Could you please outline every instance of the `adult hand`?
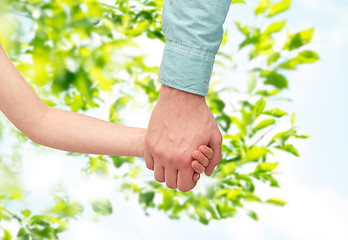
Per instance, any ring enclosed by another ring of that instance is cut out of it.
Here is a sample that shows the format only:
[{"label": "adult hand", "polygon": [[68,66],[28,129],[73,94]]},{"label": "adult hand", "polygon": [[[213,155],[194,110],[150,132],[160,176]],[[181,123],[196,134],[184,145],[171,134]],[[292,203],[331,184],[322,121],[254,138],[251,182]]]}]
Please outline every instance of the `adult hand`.
[{"label": "adult hand", "polygon": [[194,172],[191,166],[192,160],[191,153],[201,145],[206,145],[213,149],[214,153],[209,164],[205,169],[205,174],[209,176],[211,175],[215,167],[221,160],[221,154],[222,136],[211,112],[205,101],[205,97],[182,91],[172,88],[162,84],[158,101],[152,113],[147,132],[145,142],[145,149],[144,153],[146,165],[149,169],[154,170],[155,179],[159,182],[166,182],[167,187],[173,189],[177,188],[184,193],[194,188],[197,183],[191,179]]}]

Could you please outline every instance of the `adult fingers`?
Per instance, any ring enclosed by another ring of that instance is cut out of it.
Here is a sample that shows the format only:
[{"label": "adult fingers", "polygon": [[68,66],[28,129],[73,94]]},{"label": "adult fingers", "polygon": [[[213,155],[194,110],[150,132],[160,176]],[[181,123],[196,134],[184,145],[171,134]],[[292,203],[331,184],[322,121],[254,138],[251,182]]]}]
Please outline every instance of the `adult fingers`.
[{"label": "adult fingers", "polygon": [[158,182],[163,183],[165,180],[165,176],[164,167],[162,165],[156,164],[154,166],[154,177]]},{"label": "adult fingers", "polygon": [[186,192],[191,190],[195,187],[196,183],[197,182],[193,181],[192,177],[194,173],[193,168],[192,170],[191,166],[185,169],[179,169],[178,172],[178,178],[177,185],[178,189],[182,192]]},{"label": "adult fingers", "polygon": [[172,189],[176,189],[177,187],[177,176],[178,172],[177,169],[173,168],[171,168],[167,167],[165,170],[165,181],[168,188]]},{"label": "adult fingers", "polygon": [[149,170],[154,170],[154,160],[150,153],[149,152],[145,150],[144,153],[144,155],[146,166]]},{"label": "adult fingers", "polygon": [[222,138],[220,133],[220,136],[217,136],[208,143],[209,147],[211,147],[213,150],[213,156],[210,161],[209,165],[206,167],[205,172],[206,175],[209,176],[211,175],[214,169],[221,160],[222,144]]}]

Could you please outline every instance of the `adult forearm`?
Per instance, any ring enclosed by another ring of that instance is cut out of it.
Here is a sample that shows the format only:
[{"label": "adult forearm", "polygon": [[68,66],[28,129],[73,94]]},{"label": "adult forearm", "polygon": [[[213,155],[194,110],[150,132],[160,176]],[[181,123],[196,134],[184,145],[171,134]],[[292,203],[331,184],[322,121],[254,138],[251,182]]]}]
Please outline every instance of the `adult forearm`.
[{"label": "adult forearm", "polygon": [[123,126],[77,113],[57,109],[49,108],[49,109],[32,139],[36,143],[49,147],[66,151],[92,154],[143,157],[146,129]]}]

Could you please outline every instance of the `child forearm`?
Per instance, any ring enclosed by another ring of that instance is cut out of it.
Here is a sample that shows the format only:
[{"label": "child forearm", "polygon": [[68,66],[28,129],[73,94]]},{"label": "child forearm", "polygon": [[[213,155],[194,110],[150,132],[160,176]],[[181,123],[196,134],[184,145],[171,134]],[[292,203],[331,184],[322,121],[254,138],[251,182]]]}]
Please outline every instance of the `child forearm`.
[{"label": "child forearm", "polygon": [[146,129],[123,126],[91,117],[81,114],[57,109],[49,108],[46,114],[42,120],[35,137],[32,140],[42,145],[66,151],[93,154],[143,157]]},{"label": "child forearm", "polygon": [[146,129],[128,127],[112,123],[72,112],[50,108],[36,95],[34,91],[17,70],[5,53],[0,44],[0,109],[16,127],[26,135],[30,139],[39,144],[58,149],[73,152],[107,155],[122,155],[143,157],[144,140]]}]

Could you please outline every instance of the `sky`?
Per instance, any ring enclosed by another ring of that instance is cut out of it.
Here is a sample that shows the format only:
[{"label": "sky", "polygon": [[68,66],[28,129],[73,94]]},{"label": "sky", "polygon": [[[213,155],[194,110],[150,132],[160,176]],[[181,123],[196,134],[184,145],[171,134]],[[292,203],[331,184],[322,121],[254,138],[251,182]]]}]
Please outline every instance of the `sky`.
[{"label": "sky", "polygon": [[[297,123],[301,126],[304,133],[312,135],[308,140],[299,140],[295,144],[301,155],[299,159],[285,153],[277,152],[277,159],[281,159],[278,170],[283,173],[278,177],[281,189],[270,189],[259,186],[259,193],[266,196],[273,195],[281,197],[289,203],[284,207],[253,204],[249,206],[258,213],[260,220],[257,222],[242,214],[236,218],[212,222],[206,227],[185,217],[179,221],[169,219],[162,212],[150,212],[150,216],[145,216],[141,208],[134,199],[127,200],[113,189],[109,182],[98,181],[86,183],[80,183],[75,177],[83,162],[57,151],[52,156],[52,152],[41,149],[34,151],[26,158],[35,160],[28,162],[23,175],[27,185],[33,192],[28,201],[33,207],[43,204],[51,204],[44,192],[64,175],[66,183],[76,182],[71,188],[72,195],[82,199],[96,193],[113,199],[115,213],[109,217],[104,217],[96,224],[87,219],[74,223],[71,229],[62,235],[63,240],[82,239],[87,240],[101,239],[106,240],[117,239],[121,240],[132,239],[166,240],[183,239],[232,239],[236,240],[311,239],[322,240],[327,239],[344,240],[348,239],[348,159],[346,153],[348,130],[348,112],[345,104],[348,103],[347,84],[348,28],[348,2],[343,0],[295,0],[290,10],[284,14],[280,15],[278,19],[287,18],[288,27],[294,31],[315,27],[314,39],[309,49],[318,51],[321,60],[314,64],[300,67],[298,71],[286,73],[287,78],[291,79],[289,91],[284,94],[293,100],[276,104],[290,112],[296,112]],[[232,28],[234,20],[243,18],[250,11],[243,6],[232,5],[226,19],[225,28]],[[153,43],[145,39],[141,39],[141,45],[145,51],[150,48],[152,55],[147,61],[159,66],[162,56],[163,46],[154,52],[151,47]],[[129,117],[129,124],[145,128],[149,115],[144,113],[142,119]],[[238,81],[234,75],[226,76],[225,81]],[[106,119],[106,112],[100,112],[95,114]],[[46,169],[46,175],[41,175],[39,169]],[[232,45],[234,40],[232,35],[229,41]]]}]

